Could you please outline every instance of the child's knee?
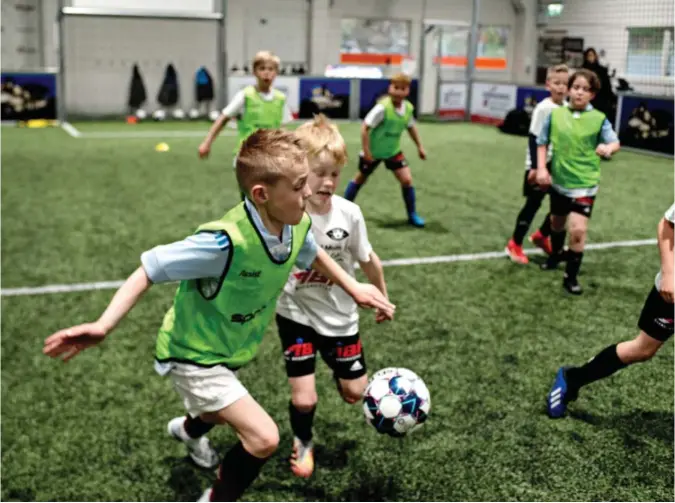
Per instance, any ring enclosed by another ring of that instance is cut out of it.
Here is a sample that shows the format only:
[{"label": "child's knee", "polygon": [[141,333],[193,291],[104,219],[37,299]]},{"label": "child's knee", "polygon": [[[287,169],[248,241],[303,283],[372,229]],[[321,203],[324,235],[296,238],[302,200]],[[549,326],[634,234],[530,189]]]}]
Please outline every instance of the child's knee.
[{"label": "child's knee", "polygon": [[398,177],[400,183],[402,187],[408,187],[412,186],[413,182],[411,173],[406,173],[404,174],[400,174]]},{"label": "child's knee", "polygon": [[582,245],[585,243],[586,231],[585,227],[578,226],[580,227],[574,227],[570,229],[570,245]]},{"label": "child's knee", "polygon": [[365,375],[361,378],[350,380],[341,380],[340,386],[341,388],[341,395],[344,401],[350,404],[353,404],[361,400],[367,384],[367,377]]},{"label": "child's knee", "polygon": [[316,405],[318,401],[318,397],[315,390],[308,390],[296,391],[294,390],[292,394],[291,401],[294,407],[301,412],[310,412]]},{"label": "child's knee", "polygon": [[264,425],[259,425],[259,426],[251,437],[247,439],[246,446],[247,450],[253,455],[259,458],[266,458],[271,456],[277,449],[280,441],[278,428],[276,424],[271,420]]}]

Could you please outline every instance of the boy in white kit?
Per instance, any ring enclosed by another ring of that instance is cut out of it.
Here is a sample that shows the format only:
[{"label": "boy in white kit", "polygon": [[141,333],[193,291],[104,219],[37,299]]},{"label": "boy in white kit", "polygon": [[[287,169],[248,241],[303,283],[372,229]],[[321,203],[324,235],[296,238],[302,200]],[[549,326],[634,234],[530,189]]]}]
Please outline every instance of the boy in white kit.
[{"label": "boy in white kit", "polygon": [[[314,468],[312,436],[312,424],[318,398],[315,385],[315,367],[317,351],[333,371],[337,385],[343,399],[348,403],[355,403],[361,398],[367,384],[367,371],[359,334],[357,306],[343,290],[315,271],[294,269],[277,304],[277,324],[291,390],[289,410],[294,439],[291,469],[296,476],[310,478]],[[370,282],[387,297],[386,286],[381,263],[369,242],[362,212],[356,204],[334,194],[338,184],[340,172],[347,160],[346,146],[336,126],[328,121],[322,114],[301,126],[295,132],[303,141],[308,152],[310,171],[308,182],[313,194],[308,200],[306,210],[312,219],[312,231],[318,245],[352,276],[357,261]],[[384,316],[377,311],[376,322],[384,321]]]}]

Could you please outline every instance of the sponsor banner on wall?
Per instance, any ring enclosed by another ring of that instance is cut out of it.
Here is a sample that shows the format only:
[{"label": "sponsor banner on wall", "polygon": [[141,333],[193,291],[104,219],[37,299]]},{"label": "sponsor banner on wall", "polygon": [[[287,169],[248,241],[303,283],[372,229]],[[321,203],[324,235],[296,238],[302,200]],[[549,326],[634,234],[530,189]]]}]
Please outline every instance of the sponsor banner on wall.
[{"label": "sponsor banner on wall", "polygon": [[2,105],[1,114],[3,121],[25,121],[38,119],[57,120],[57,84],[56,73],[23,73],[3,72],[1,76],[1,101]]},{"label": "sponsor banner on wall", "polygon": [[[362,79],[360,82],[360,91],[359,118],[363,119],[376,103],[380,99],[388,94],[389,79]],[[417,79],[413,79],[411,83],[410,92],[407,99],[415,106],[414,116],[417,117],[418,111],[418,83]]]},{"label": "sponsor banner on wall", "polygon": [[620,99],[620,105],[621,113],[619,119],[618,132],[620,141],[623,146],[674,156],[674,120],[673,116],[674,104],[673,98],[662,98],[622,95]]},{"label": "sponsor banner on wall", "polygon": [[[287,103],[294,117],[298,118],[300,101],[299,96],[299,77],[289,76],[279,76],[274,80],[273,87],[285,94],[287,99]],[[229,77],[228,82],[228,98],[232,99],[236,93],[247,86],[256,84],[256,77],[252,76],[239,76]]]},{"label": "sponsor banner on wall", "polygon": [[441,83],[439,87],[438,108],[438,116],[447,119],[464,119],[466,114],[467,86],[465,83]]},{"label": "sponsor banner on wall", "polygon": [[331,118],[338,119],[349,119],[349,102],[351,85],[351,81],[347,79],[313,78],[301,78],[299,88],[300,101],[299,110],[299,118],[311,118],[316,114],[321,113]]},{"label": "sponsor banner on wall", "polygon": [[531,113],[535,106],[549,96],[550,94],[547,89],[540,87],[518,87],[516,98],[516,109],[522,109]]},{"label": "sponsor banner on wall", "polygon": [[472,122],[495,125],[501,125],[505,117],[509,111],[515,108],[516,102],[517,86],[510,84],[474,83],[472,89],[472,96],[470,109],[471,119]]}]

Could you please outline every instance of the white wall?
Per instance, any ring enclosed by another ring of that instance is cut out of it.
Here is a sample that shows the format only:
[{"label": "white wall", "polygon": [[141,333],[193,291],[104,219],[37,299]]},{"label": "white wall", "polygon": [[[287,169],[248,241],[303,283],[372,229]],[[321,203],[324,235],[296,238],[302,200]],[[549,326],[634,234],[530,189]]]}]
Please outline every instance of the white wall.
[{"label": "white wall", "polygon": [[[675,10],[673,0],[566,0],[561,16],[550,19],[545,29],[565,30],[570,37],[584,37],[584,47],[593,47],[598,51],[605,49],[606,59],[611,68],[617,68],[617,75],[621,76],[625,74],[628,43],[628,27],[672,27]],[[626,76],[629,81],[639,92],[655,94],[673,94],[673,77],[640,77]]]}]

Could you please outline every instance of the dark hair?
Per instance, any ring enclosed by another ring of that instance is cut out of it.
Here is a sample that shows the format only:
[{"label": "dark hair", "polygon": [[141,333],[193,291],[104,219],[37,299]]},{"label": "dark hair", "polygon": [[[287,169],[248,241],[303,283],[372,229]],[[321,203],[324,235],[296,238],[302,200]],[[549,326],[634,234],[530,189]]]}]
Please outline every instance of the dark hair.
[{"label": "dark hair", "polygon": [[588,82],[590,86],[593,93],[597,93],[601,88],[601,83],[599,78],[596,73],[590,70],[586,69],[581,69],[572,74],[568,82],[568,88],[571,89],[573,85],[577,78],[581,77],[585,78]]},{"label": "dark hair", "polygon": [[583,54],[584,60],[584,62],[586,62],[588,58],[589,53],[591,53],[592,52],[595,56],[595,63],[598,63],[598,54],[596,50],[592,47],[590,47],[586,49]]}]

